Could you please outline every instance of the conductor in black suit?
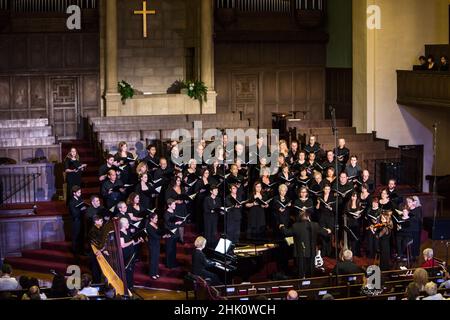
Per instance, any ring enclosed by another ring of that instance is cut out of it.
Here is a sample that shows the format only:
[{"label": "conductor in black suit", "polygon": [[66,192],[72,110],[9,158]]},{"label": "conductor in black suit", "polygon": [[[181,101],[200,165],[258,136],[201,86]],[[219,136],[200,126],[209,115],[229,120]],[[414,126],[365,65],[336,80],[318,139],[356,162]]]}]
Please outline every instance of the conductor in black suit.
[{"label": "conductor in black suit", "polygon": [[300,278],[311,277],[314,269],[314,260],[316,253],[317,240],[319,235],[328,236],[331,234],[331,230],[323,228],[317,223],[311,221],[309,212],[305,211],[300,214],[300,219],[288,230],[284,225],[280,225],[280,229],[286,237],[294,237],[294,256],[297,260],[298,264]]},{"label": "conductor in black suit", "polygon": [[205,248],[207,241],[204,237],[198,236],[194,242],[195,248],[192,257],[192,273],[197,276],[199,276],[208,281],[211,286],[223,285],[216,274],[212,272],[207,270],[207,269],[215,266],[215,263],[212,261],[207,259],[203,252],[204,247]]}]

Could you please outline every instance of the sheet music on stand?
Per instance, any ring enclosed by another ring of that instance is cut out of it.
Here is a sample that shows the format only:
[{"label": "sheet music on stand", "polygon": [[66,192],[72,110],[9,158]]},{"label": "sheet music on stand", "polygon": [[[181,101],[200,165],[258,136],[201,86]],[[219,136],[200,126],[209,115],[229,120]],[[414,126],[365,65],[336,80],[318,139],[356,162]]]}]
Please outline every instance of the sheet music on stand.
[{"label": "sheet music on stand", "polygon": [[232,243],[230,240],[224,238],[220,238],[218,243],[215,249],[215,251],[221,254],[227,254],[229,250]]}]

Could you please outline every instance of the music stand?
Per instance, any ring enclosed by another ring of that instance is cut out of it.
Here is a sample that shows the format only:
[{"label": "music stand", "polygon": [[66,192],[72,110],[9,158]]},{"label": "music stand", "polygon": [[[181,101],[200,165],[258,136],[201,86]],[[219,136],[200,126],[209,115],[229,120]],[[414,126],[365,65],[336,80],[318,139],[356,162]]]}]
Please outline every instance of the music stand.
[{"label": "music stand", "polygon": [[[338,263],[339,256],[338,249],[339,238],[338,234],[339,230],[339,213],[338,215],[339,208],[339,204],[338,206],[339,201],[338,196],[336,197],[335,210],[336,210],[335,215],[335,251],[336,263]],[[336,111],[333,106],[329,106],[332,122],[332,129],[334,137],[334,152],[337,153],[338,145],[338,131],[336,117]],[[339,173],[338,158],[336,153],[335,156],[335,162],[336,184],[336,188],[338,188],[338,181]],[[338,278],[339,280],[339,275],[338,268],[336,268],[336,278],[338,282]]]}]

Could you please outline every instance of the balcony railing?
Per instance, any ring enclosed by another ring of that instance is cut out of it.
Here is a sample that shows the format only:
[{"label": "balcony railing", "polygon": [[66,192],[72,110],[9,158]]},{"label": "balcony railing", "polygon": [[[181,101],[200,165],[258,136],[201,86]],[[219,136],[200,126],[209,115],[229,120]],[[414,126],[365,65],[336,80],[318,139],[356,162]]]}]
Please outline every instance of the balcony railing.
[{"label": "balcony railing", "polygon": [[65,13],[67,8],[71,5],[78,5],[82,9],[97,9],[98,4],[98,0],[0,0],[0,10],[5,10],[15,12],[39,13],[42,12],[58,12]]},{"label": "balcony railing", "polygon": [[450,107],[450,73],[448,72],[411,71],[397,71],[397,102],[400,104],[410,106],[425,106]]}]

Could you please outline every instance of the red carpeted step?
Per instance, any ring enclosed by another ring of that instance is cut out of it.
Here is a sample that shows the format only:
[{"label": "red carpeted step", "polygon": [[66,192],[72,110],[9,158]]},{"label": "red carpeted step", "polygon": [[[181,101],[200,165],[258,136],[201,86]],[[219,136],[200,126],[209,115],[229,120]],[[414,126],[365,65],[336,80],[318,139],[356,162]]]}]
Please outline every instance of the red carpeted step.
[{"label": "red carpeted step", "polygon": [[66,252],[70,252],[71,248],[71,243],[67,241],[62,241],[64,242],[42,242],[41,244],[41,248],[44,250],[50,250]]},{"label": "red carpeted step", "polygon": [[184,276],[179,278],[166,277],[162,277],[157,280],[154,280],[148,275],[140,273],[136,273],[134,276],[135,285],[148,287],[151,288],[163,289],[176,291],[177,290],[183,290],[184,284]]},{"label": "red carpeted step", "polygon": [[81,256],[77,259],[70,251],[60,251],[41,249],[36,250],[26,250],[22,251],[22,257],[24,258],[37,260],[42,261],[51,261],[68,264],[77,264],[88,265],[88,256]]},{"label": "red carpeted step", "polygon": [[[13,267],[13,269],[18,269],[26,271],[42,273],[49,273],[52,269],[62,274],[66,274],[67,268],[70,264],[52,261],[37,260],[33,259],[23,258],[7,258],[5,261]],[[81,267],[82,272],[89,272],[88,268],[84,266]]]},{"label": "red carpeted step", "polygon": [[[173,278],[182,278],[186,273],[186,269],[188,268],[177,268],[171,269],[167,268],[164,264],[159,264],[159,273],[161,276]],[[137,262],[135,268],[135,273],[138,274],[148,274],[149,272],[149,268],[148,263],[144,262]]]}]

